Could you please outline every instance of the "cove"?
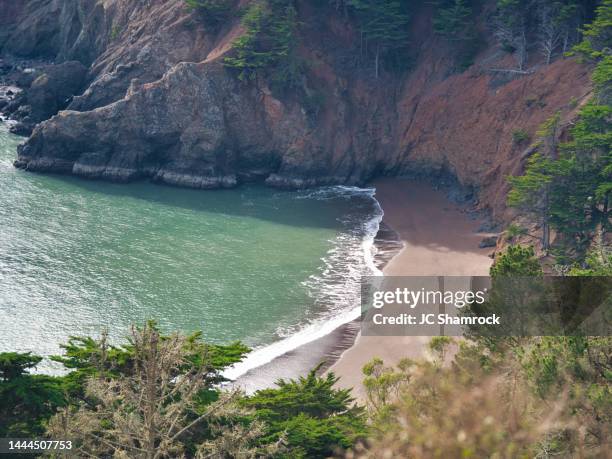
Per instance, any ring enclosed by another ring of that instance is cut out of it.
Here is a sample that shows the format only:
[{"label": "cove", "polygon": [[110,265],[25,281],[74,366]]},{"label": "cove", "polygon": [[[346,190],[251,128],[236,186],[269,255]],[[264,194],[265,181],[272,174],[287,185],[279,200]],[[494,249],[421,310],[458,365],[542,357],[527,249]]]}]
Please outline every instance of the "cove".
[{"label": "cove", "polygon": [[[340,187],[299,192],[287,192],[248,184],[232,190],[207,191],[182,189],[141,182],[125,185],[82,180],[70,177],[35,174],[17,170],[12,165],[20,138],[10,134],[0,126],[0,351],[32,351],[43,356],[60,352],[59,345],[72,335],[97,335],[105,328],[113,341],[122,338],[130,324],[154,318],[165,330],[202,330],[206,339],[213,342],[240,340],[258,349],[353,308],[359,276],[368,272],[364,241],[375,234],[379,209],[370,192]],[[53,364],[47,361],[43,369],[53,371]]]}]

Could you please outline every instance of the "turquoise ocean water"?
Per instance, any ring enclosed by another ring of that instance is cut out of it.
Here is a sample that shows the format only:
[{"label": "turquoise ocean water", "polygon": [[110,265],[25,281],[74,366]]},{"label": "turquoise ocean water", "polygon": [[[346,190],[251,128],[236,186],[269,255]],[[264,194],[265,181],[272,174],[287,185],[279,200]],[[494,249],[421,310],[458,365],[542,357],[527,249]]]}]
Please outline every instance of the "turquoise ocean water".
[{"label": "turquoise ocean water", "polygon": [[[12,167],[17,144],[24,139],[9,134],[0,122],[0,351],[31,351],[44,355],[56,354],[69,335],[96,335],[106,328],[112,340],[119,341],[130,325],[154,317],[165,330],[202,330],[209,341],[224,342],[239,339],[256,349],[251,357],[233,371],[232,377],[317,337],[357,315],[360,275],[373,273],[372,242],[382,215],[371,189],[336,187],[289,193],[249,184],[232,190],[206,191],[157,186],[146,182],[123,185],[24,172]],[[53,363],[45,361],[42,371],[55,371]]]}]

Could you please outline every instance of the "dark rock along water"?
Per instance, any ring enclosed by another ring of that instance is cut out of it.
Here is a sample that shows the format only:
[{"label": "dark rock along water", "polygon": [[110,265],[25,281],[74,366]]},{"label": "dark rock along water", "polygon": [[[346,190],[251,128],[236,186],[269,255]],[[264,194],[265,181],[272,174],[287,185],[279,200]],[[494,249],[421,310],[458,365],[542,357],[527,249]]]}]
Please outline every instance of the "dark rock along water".
[{"label": "dark rock along water", "polygon": [[[359,276],[371,273],[370,243],[382,215],[370,189],[332,188],[301,192],[284,192],[258,186],[244,186],[233,190],[202,191],[159,186],[144,182],[124,185],[82,180],[77,178],[35,174],[17,170],[12,165],[20,138],[7,133],[6,126],[0,124],[0,347],[0,351],[31,351],[44,355],[55,354],[70,335],[98,334],[105,328],[115,342],[126,333],[128,324],[154,318],[167,330],[202,330],[209,341],[224,342],[239,339],[250,345],[264,348],[255,360],[261,362],[309,339],[333,322],[349,320],[357,305]],[[265,346],[276,342],[271,354],[266,354]],[[46,362],[42,370],[53,370],[53,363]]]}]

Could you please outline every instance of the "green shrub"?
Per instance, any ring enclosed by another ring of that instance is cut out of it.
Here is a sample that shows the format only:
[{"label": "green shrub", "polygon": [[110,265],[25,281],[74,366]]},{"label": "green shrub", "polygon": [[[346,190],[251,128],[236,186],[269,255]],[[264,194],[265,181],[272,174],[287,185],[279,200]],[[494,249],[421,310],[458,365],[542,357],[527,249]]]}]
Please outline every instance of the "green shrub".
[{"label": "green shrub", "polygon": [[516,145],[521,144],[529,140],[529,134],[526,130],[522,129],[518,129],[513,131],[512,135],[513,143],[518,144]]},{"label": "green shrub", "polygon": [[542,275],[542,269],[535,255],[533,247],[525,247],[518,245],[513,245],[508,247],[504,253],[497,258],[490,270],[491,277],[518,276],[537,276]]},{"label": "green shrub", "polygon": [[120,35],[121,31],[120,27],[117,25],[113,25],[111,29],[110,38],[113,41]]},{"label": "green shrub", "polygon": [[297,380],[278,380],[276,388],[260,390],[243,401],[244,406],[254,410],[254,418],[265,423],[268,432],[263,438],[264,442],[277,442],[283,437],[289,453],[281,457],[294,458],[323,458],[332,456],[338,448],[347,449],[366,434],[365,413],[364,409],[354,404],[349,390],[333,387],[339,379],[330,373],[322,377],[316,376],[317,367],[305,377],[301,377]]},{"label": "green shrub", "polygon": [[254,2],[247,8],[241,22],[245,29],[245,33],[234,41],[232,55],[225,58],[224,63],[226,67],[238,70],[238,78],[242,81],[254,80],[259,73],[264,72],[272,76],[273,81],[283,83],[291,83],[299,73],[300,69],[293,53],[296,39],[297,25],[297,12],[291,1],[283,0],[266,0],[259,2]]},{"label": "green shrub", "polygon": [[527,229],[520,226],[516,224],[510,224],[506,230],[506,235],[509,240],[511,240],[519,236],[528,234],[527,233]]}]

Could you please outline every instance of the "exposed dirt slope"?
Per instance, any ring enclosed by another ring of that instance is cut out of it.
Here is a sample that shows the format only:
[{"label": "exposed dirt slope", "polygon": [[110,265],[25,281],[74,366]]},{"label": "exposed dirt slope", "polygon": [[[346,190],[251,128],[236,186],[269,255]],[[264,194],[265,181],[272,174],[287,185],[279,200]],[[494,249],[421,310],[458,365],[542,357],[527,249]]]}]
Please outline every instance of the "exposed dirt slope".
[{"label": "exposed dirt slope", "polygon": [[513,78],[489,69],[504,66],[504,58],[491,43],[485,46],[473,66],[463,73],[452,73],[452,50],[430,31],[431,12],[425,7],[413,21],[412,49],[415,61],[410,71],[401,75],[385,72],[376,80],[365,64],[356,62],[355,29],[343,16],[302,1],[297,3],[302,27],[299,52],[308,65],[300,88],[280,93],[271,90],[266,80],[244,85],[221,62],[241,28],[236,18],[217,29],[207,29],[195,14],[185,8],[183,0],[36,0],[19,9],[8,0],[0,0],[0,7],[11,19],[3,18],[0,45],[4,54],[52,57],[59,61],[77,59],[89,66],[88,82],[81,94],[76,94],[65,111],[38,125],[20,152],[16,165],[31,170],[66,172],[88,177],[123,181],[145,177],[172,184],[204,188],[234,185],[242,180],[261,179],[272,186],[291,187],[338,183],[361,184],[379,174],[399,175],[450,172],[463,184],[479,190],[480,205],[503,217],[506,176],[519,170],[526,146],[513,143],[513,131],[524,128],[532,135],[537,125],[559,109],[569,121],[590,90],[588,70],[573,60],[558,58],[550,67],[531,62],[534,73]]}]

